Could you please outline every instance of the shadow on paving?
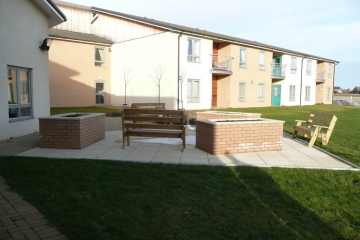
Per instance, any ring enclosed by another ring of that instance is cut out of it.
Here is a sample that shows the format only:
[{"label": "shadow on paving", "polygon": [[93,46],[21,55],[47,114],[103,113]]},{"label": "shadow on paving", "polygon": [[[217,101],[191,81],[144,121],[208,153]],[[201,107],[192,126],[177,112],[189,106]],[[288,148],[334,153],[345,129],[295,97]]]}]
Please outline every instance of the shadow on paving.
[{"label": "shadow on paving", "polygon": [[[19,192],[35,206],[70,239],[243,239],[350,239],[355,235],[344,236],[330,225],[344,223],[341,212],[332,219],[330,223],[326,223],[321,219],[323,212],[331,212],[330,206],[314,207],[316,214],[306,207],[312,196],[318,195],[312,185],[307,183],[312,182],[324,188],[323,197],[333,204],[338,204],[336,198],[332,198],[333,192],[327,189],[326,182],[320,180],[330,171],[317,171],[317,179],[310,179],[314,171],[303,169],[258,168],[250,167],[219,167],[155,164],[128,163],[124,162],[80,160],[68,160],[37,158],[3,157],[0,161],[0,172],[14,189]],[[339,189],[339,194],[345,194],[344,190]],[[305,184],[298,182],[306,178]]]}]

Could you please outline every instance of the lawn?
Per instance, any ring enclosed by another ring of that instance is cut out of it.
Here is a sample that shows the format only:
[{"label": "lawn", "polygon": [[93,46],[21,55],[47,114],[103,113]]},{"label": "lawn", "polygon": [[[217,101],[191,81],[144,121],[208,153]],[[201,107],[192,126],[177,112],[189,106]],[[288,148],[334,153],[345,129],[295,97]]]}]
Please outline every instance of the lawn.
[{"label": "lawn", "polygon": [[112,114],[116,113],[117,114],[121,113],[121,109],[120,108],[112,107],[105,107],[97,106],[94,106],[90,107],[80,107],[62,108],[52,108],[50,109],[51,113],[51,115],[67,113],[79,112],[96,113],[101,113]]},{"label": "lawn", "polygon": [[38,158],[4,157],[0,159],[0,174],[5,177],[10,185],[36,207],[63,233],[71,239],[360,239],[360,172],[346,171],[242,167],[218,167],[130,163],[106,161],[46,159]]}]

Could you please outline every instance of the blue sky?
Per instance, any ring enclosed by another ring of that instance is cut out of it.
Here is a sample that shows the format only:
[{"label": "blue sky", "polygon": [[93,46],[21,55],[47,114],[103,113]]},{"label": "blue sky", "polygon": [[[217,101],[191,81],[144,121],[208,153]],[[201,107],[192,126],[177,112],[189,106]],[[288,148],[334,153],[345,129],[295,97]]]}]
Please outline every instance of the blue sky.
[{"label": "blue sky", "polygon": [[202,29],[223,34],[255,41],[306,53],[338,61],[341,63],[336,66],[335,85],[344,88],[352,88],[360,85],[360,0],[344,0],[340,1],[330,0],[306,0],[298,1],[276,0],[221,0],[217,1],[211,0],[122,0],[67,0],[65,1],[87,6],[94,6],[102,8],[149,18],[181,25]]}]

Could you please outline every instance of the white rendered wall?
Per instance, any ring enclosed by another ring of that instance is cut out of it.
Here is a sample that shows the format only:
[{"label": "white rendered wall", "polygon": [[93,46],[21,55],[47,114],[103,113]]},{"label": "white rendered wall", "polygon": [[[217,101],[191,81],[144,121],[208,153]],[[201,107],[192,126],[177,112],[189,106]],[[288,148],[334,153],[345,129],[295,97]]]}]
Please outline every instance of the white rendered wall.
[{"label": "white rendered wall", "polygon": [[[11,137],[17,137],[35,132],[39,130],[38,118],[50,115],[49,79],[48,60],[48,53],[40,50],[39,48],[44,38],[48,37],[48,20],[42,12],[29,1],[17,0],[0,1],[0,35],[3,39],[0,43],[0,129],[0,140],[8,139]],[[30,68],[32,72],[31,80],[32,84],[32,93],[33,99],[32,103],[33,109],[33,119],[14,122],[9,122],[8,106],[7,65]]]},{"label": "white rendered wall", "polygon": [[[158,89],[152,78],[156,76],[154,69],[161,66],[166,68],[161,81],[160,94],[160,102],[164,102],[167,109],[178,109],[178,34],[167,32],[114,44],[111,49],[112,53],[111,65],[112,105],[117,106],[122,106],[125,102],[125,87],[122,78],[124,71],[124,66],[131,70],[133,76],[128,85],[126,93],[127,97],[126,102],[128,106],[135,103],[158,102]],[[200,96],[201,98],[200,103],[186,103],[187,95],[187,79],[183,85],[183,93],[184,103],[183,107],[186,109],[202,109],[211,107],[211,75],[209,71],[211,66],[211,55],[212,42],[208,40],[201,40],[201,63],[187,63],[187,37],[183,35],[180,39],[181,44],[180,49],[180,70],[185,69],[186,74],[185,78],[200,79]],[[180,108],[183,106],[180,101]]]}]

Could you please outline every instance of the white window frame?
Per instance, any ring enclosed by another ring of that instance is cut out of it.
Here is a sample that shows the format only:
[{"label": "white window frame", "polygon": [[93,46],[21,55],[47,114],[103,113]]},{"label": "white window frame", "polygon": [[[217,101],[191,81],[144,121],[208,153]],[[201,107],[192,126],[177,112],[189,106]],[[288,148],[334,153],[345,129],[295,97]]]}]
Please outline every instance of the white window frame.
[{"label": "white window frame", "polygon": [[[259,54],[259,69],[261,70],[265,70],[266,68],[266,52],[264,51],[260,51]],[[262,59],[262,53],[264,57],[263,56],[264,62],[262,63],[261,59],[262,61]]]},{"label": "white window frame", "polygon": [[[199,79],[187,79],[187,103],[200,103],[200,83],[201,83]],[[195,93],[194,84],[196,82],[198,82],[198,93]],[[189,87],[191,92],[189,95]]]},{"label": "white window frame", "polygon": [[312,65],[311,67],[312,63],[312,60],[308,59],[307,62],[306,75],[311,75],[311,73],[312,69],[311,71]]},{"label": "white window frame", "polygon": [[[246,48],[242,48],[241,46],[240,50],[239,61],[239,67],[242,68],[246,68],[247,58],[247,50]],[[244,51],[244,59],[242,59],[241,54],[242,51]]]},{"label": "white window frame", "polygon": [[291,57],[290,64],[290,68],[291,74],[296,74],[297,68],[297,57]]},{"label": "white window frame", "polygon": [[[11,98],[15,98],[13,97],[16,96],[16,103],[13,103],[9,102],[10,95],[8,98],[9,120],[10,122],[22,120],[31,119],[33,118],[33,110],[32,101],[33,97],[32,92],[32,70],[27,68],[12,66],[8,66],[7,69],[8,74],[10,70],[15,70],[16,72],[16,94],[14,90],[14,85],[12,88],[12,92],[11,92],[9,83],[7,78],[7,82],[8,94],[11,94]],[[27,90],[27,99],[28,103],[22,103],[21,99],[22,97],[22,90],[23,90],[21,86],[22,85],[20,77],[20,71],[24,71],[27,72],[27,83],[28,81]],[[24,108],[29,108],[29,116],[25,116],[21,117],[22,113],[21,109]],[[16,113],[17,117],[14,117],[10,118],[10,111],[16,111]]]},{"label": "white window frame", "polygon": [[305,86],[305,101],[310,101],[310,95],[311,87],[309,86]]},{"label": "white window frame", "polygon": [[332,74],[332,67],[330,63],[328,63],[328,78],[331,78]]},{"label": "white window frame", "polygon": [[330,87],[327,87],[327,101],[330,101],[331,89]]},{"label": "white window frame", "polygon": [[[264,102],[265,100],[265,83],[259,83],[258,86],[258,102]],[[260,87],[261,85],[262,87],[262,91],[259,90],[261,90]]]},{"label": "white window frame", "polygon": [[290,85],[289,88],[289,101],[295,101],[296,91],[296,85]]},{"label": "white window frame", "polygon": [[[106,67],[106,52],[104,47],[94,47],[94,65],[97,67]],[[103,51],[103,58],[105,59],[101,60],[96,60],[97,49],[99,49]]]},{"label": "white window frame", "polygon": [[[102,106],[106,105],[106,93],[105,88],[106,90],[106,85],[105,81],[95,81],[95,85],[94,83],[95,87],[94,86],[95,94],[95,105],[98,106]],[[103,93],[97,93],[96,90],[96,84],[99,83],[103,83],[104,89]],[[97,103],[96,97],[98,96],[103,96],[104,98],[104,103]]]},{"label": "white window frame", "polygon": [[[239,94],[239,102],[246,102],[246,82],[239,82],[239,90],[238,88],[239,92],[238,92]],[[243,85],[244,87],[244,95],[240,95],[240,86]]]},{"label": "white window frame", "polygon": [[[200,39],[190,38],[188,38],[188,46],[187,51],[188,57],[187,55],[188,62],[200,63],[201,49],[201,43]],[[195,42],[198,42],[198,54],[194,53],[194,46],[196,46]],[[189,53],[189,41],[193,42],[192,43],[192,51],[193,52]]]}]

